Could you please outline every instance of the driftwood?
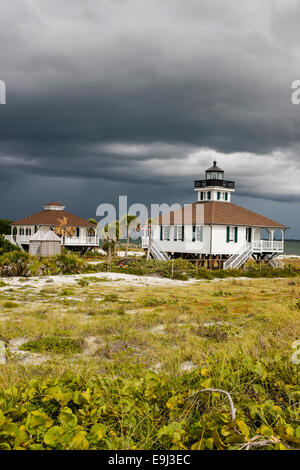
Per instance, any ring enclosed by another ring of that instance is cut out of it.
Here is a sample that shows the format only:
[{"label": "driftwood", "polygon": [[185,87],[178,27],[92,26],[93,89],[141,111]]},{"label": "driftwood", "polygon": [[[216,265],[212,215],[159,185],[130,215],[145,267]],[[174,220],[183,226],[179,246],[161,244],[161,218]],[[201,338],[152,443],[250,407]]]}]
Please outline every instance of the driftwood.
[{"label": "driftwood", "polygon": [[[275,444],[280,444],[284,445],[287,449],[294,450],[300,450],[291,446],[287,443],[273,436],[271,438],[267,439],[260,435],[257,435],[244,443],[236,444],[239,448],[239,450],[250,450],[250,449],[262,447]],[[226,395],[229,401],[231,407],[231,411],[232,421],[235,421],[236,415],[236,409],[233,402],[232,398],[229,392],[221,389],[203,389],[197,391],[188,397],[186,398],[192,398],[201,393],[222,393]]]},{"label": "driftwood", "polygon": [[191,398],[200,393],[222,393],[226,395],[229,401],[231,407],[232,421],[234,421],[236,416],[236,409],[234,406],[234,404],[231,395],[227,391],[220,389],[201,389],[203,390],[199,390],[188,397],[189,398]]},{"label": "driftwood", "polygon": [[292,450],[300,450],[291,446],[287,443],[273,436],[269,439],[264,439],[262,435],[257,435],[249,440],[248,442],[241,444],[240,445],[239,450],[249,450],[253,448],[263,447],[266,446],[276,444],[280,444],[284,445],[287,449]]}]

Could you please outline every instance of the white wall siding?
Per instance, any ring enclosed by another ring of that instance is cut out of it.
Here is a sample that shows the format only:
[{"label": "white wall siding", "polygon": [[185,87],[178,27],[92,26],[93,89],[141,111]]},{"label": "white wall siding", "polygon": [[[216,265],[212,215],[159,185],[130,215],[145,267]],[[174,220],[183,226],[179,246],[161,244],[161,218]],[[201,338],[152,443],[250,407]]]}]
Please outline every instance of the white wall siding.
[{"label": "white wall siding", "polygon": [[221,225],[214,225],[213,228],[212,243],[211,254],[215,255],[222,254],[233,254],[237,252],[241,247],[245,245],[246,239],[246,227],[242,226],[238,226],[238,241],[236,242],[232,241],[227,243],[227,226]]},{"label": "white wall siding", "polygon": [[203,226],[203,237],[202,241],[193,241],[193,225],[185,225],[184,230],[184,241],[180,240],[174,241],[174,226],[170,226],[170,235],[169,240],[160,240],[160,226],[153,226],[153,239],[158,242],[160,246],[164,251],[174,253],[178,252],[181,253],[195,253],[204,254],[209,253],[210,243],[210,226]]},{"label": "white wall siding", "polygon": [[[160,226],[153,226],[153,239],[158,242],[162,250],[173,253],[184,253],[207,254],[218,255],[230,255],[235,253],[246,244],[246,226],[238,226],[238,238],[237,242],[233,241],[227,242],[227,226],[223,225],[203,225],[203,240],[192,242],[193,232],[193,225],[185,225],[184,232],[184,241],[179,240],[175,241],[174,238],[174,226],[171,226],[169,231],[170,235],[169,240],[160,240]],[[252,240],[260,240],[260,228],[256,229],[252,226]],[[163,230],[163,236],[168,232]]]}]

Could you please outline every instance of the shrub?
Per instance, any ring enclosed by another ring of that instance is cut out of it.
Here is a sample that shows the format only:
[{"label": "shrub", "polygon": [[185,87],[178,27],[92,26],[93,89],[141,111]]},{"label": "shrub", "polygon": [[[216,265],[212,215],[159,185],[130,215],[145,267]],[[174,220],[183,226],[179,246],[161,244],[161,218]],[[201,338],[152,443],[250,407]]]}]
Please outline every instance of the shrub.
[{"label": "shrub", "polygon": [[62,288],[59,294],[61,296],[70,296],[74,295],[74,290],[71,288]]},{"label": "shrub", "polygon": [[7,301],[3,304],[4,308],[13,308],[18,307],[18,304],[14,302],[10,301]]},{"label": "shrub", "polygon": [[177,302],[177,300],[175,299],[169,299],[160,297],[150,296],[151,297],[147,297],[140,300],[141,304],[143,307],[151,307],[163,305],[168,304],[172,304]]},{"label": "shrub", "polygon": [[49,352],[60,354],[73,353],[78,353],[82,351],[82,347],[83,345],[82,341],[78,339],[54,337],[46,337],[27,342],[20,346],[21,350],[34,352],[38,353],[42,353]]},{"label": "shrub", "polygon": [[119,298],[118,299],[118,295],[114,294],[107,294],[109,295],[105,295],[103,299],[104,302],[118,302]]},{"label": "shrub", "polygon": [[0,235],[0,256],[5,253],[7,253],[13,251],[21,251],[20,248],[13,244],[4,237],[5,236]]},{"label": "shrub", "polygon": [[29,276],[40,275],[71,274],[80,273],[84,267],[84,262],[78,255],[71,253],[64,253],[64,254],[52,257],[35,257],[25,252],[14,250],[16,251],[8,252],[0,256],[0,275],[5,276]]},{"label": "shrub", "polygon": [[238,327],[225,323],[218,322],[200,326],[197,332],[198,335],[201,336],[218,341],[222,341],[227,340],[232,337],[237,337],[241,335],[241,331]]},{"label": "shrub", "polygon": [[84,278],[77,280],[78,284],[82,287],[85,287],[89,285],[89,281],[85,278]]}]

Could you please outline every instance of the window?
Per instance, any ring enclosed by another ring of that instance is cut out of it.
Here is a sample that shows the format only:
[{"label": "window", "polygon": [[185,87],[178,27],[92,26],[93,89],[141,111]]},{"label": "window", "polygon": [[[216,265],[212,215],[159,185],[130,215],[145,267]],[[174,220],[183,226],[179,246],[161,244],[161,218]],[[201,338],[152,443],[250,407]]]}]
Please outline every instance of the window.
[{"label": "window", "polygon": [[162,241],[164,240],[169,241],[170,239],[170,226],[162,226],[161,224],[160,229],[160,240]]},{"label": "window", "polygon": [[203,226],[197,226],[196,229],[196,240],[202,242],[203,240]]},{"label": "window", "polygon": [[226,191],[225,196],[225,201],[229,200],[228,199],[228,193]]},{"label": "window", "polygon": [[167,241],[171,240],[170,239],[170,226],[164,226],[163,229],[163,239]]},{"label": "window", "polygon": [[176,240],[177,242],[177,235],[178,227],[176,226],[174,226],[174,238],[173,236],[175,242]]},{"label": "window", "polygon": [[26,228],[26,232],[25,230],[26,236],[30,236],[31,234],[31,229],[30,228]]},{"label": "window", "polygon": [[209,199],[210,201],[211,197],[211,192],[209,192],[211,191],[207,192],[207,199]]},{"label": "window", "polygon": [[195,225],[193,225],[192,240],[193,242],[197,241],[198,242],[202,242],[203,240],[203,226]]},{"label": "window", "polygon": [[178,226],[178,232],[177,230],[178,236],[178,240],[183,241],[184,241],[184,226]]},{"label": "window", "polygon": [[24,228],[20,228],[19,231],[19,235],[24,235]]},{"label": "window", "polygon": [[251,243],[252,237],[252,229],[251,227],[247,227],[246,230],[246,240],[250,243]]},{"label": "window", "polygon": [[217,200],[220,200],[221,198],[221,192],[218,191],[217,194]]},{"label": "window", "polygon": [[80,233],[80,230],[78,226],[76,229],[76,237],[79,237]]},{"label": "window", "polygon": [[238,227],[234,227],[228,226],[226,235],[227,243],[230,242],[238,243]]},{"label": "window", "polygon": [[200,195],[201,199],[202,201],[204,197],[204,193],[202,190],[201,193],[201,197]]}]

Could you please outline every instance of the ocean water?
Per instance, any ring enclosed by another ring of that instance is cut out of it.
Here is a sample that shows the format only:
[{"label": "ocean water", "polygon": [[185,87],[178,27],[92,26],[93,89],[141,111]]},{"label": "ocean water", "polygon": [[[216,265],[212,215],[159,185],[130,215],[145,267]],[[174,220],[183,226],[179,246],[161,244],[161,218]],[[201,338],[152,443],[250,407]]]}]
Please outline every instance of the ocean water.
[{"label": "ocean water", "polygon": [[300,256],[300,240],[290,240],[292,241],[287,240],[286,242],[285,240],[285,254],[290,255],[296,255]]}]

